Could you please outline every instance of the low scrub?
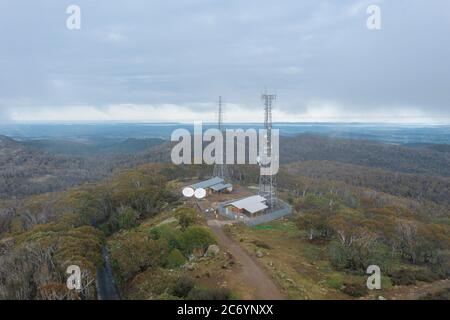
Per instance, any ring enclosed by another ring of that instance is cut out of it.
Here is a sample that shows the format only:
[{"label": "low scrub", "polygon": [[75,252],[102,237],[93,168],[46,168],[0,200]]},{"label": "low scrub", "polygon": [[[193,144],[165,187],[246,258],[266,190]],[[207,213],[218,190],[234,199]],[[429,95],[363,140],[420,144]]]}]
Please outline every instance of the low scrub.
[{"label": "low scrub", "polygon": [[368,290],[365,284],[363,284],[355,282],[350,282],[352,283],[344,283],[342,288],[341,289],[342,292],[352,297],[356,298],[365,296],[367,294]]}]

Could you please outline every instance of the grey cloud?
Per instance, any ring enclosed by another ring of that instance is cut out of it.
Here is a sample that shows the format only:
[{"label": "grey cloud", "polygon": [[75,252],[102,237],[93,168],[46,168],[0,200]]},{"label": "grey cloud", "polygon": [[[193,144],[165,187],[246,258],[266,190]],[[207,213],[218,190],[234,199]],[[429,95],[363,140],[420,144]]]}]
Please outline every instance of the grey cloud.
[{"label": "grey cloud", "polygon": [[[112,104],[181,104],[199,112],[207,110],[206,104],[221,94],[230,102],[256,108],[260,105],[259,94],[265,86],[276,90],[280,97],[279,106],[283,111],[301,114],[315,101],[328,101],[338,106],[342,119],[356,112],[402,108],[414,108],[434,119],[450,118],[450,36],[450,3],[445,0],[380,1],[285,0],[215,1],[211,0],[155,1],[134,0],[119,2],[102,0],[52,1],[5,0],[0,3],[0,38],[5,49],[0,51],[0,114],[4,116],[21,107],[83,105],[106,106]],[[69,32],[65,27],[66,6],[75,2],[82,8],[82,30]],[[382,31],[369,31],[365,27],[367,15],[365,9],[369,3],[379,4],[382,10]]]}]

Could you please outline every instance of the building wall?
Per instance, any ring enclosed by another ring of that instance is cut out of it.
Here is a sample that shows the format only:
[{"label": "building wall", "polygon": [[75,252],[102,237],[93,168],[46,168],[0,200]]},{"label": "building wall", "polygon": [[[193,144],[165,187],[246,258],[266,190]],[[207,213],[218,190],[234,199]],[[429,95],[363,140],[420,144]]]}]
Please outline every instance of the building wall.
[{"label": "building wall", "polygon": [[235,213],[239,213],[239,214],[243,213],[241,209],[236,208],[235,206],[229,205],[225,207],[227,208],[226,209],[230,212]]},{"label": "building wall", "polygon": [[227,203],[219,203],[218,208],[218,212],[222,215],[227,217],[230,219],[234,219],[243,221],[246,225],[253,226],[269,222],[292,214],[292,209],[290,205],[279,199],[278,200],[280,207],[278,210],[271,212],[258,215],[259,216],[250,217],[227,209],[234,206]]}]

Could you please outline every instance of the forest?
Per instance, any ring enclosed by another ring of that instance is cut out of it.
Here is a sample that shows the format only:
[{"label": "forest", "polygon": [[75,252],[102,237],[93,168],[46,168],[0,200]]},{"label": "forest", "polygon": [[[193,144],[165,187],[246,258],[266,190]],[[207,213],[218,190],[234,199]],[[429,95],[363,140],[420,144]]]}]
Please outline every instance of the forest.
[{"label": "forest", "polygon": [[[157,144],[140,153],[107,157],[88,170],[88,164],[95,159],[89,156],[73,157],[32,149],[14,140],[1,138],[2,198],[0,202],[0,299],[98,299],[97,274],[104,267],[105,257],[102,252],[106,248],[121,296],[126,299],[224,299],[241,298],[235,289],[211,285],[211,279],[217,270],[232,268],[233,257],[207,255],[210,246],[216,244],[216,239],[193,208],[180,197],[180,187],[190,181],[200,180],[210,175],[212,169],[207,165],[177,166],[166,163],[168,144]],[[419,282],[431,283],[448,278],[450,267],[450,192],[448,176],[449,160],[448,153],[425,149],[412,149],[369,142],[344,140],[307,136],[288,138],[282,149],[283,163],[278,176],[279,195],[294,207],[294,216],[289,220],[294,225],[299,257],[303,247],[320,250],[322,257],[335,273],[354,279],[364,274],[368,265],[375,264],[381,267],[391,286],[408,286]],[[258,166],[230,166],[231,175],[236,185],[251,186],[258,182]],[[360,281],[352,280],[340,285],[330,284],[327,288],[353,298],[368,294]],[[82,268],[83,290],[78,292],[67,290],[65,269],[74,263]],[[43,183],[44,189],[34,182],[50,175],[58,184]],[[261,233],[259,243],[270,243],[271,239]],[[20,192],[11,185],[20,186]]]}]

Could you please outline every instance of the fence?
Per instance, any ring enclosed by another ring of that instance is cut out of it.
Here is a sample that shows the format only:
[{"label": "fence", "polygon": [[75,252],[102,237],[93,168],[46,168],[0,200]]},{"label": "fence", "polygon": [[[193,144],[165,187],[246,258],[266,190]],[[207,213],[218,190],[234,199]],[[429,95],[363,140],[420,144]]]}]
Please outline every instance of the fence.
[{"label": "fence", "polygon": [[221,215],[233,220],[243,221],[242,222],[249,226],[253,226],[269,222],[280,218],[292,214],[292,208],[288,204],[283,201],[278,199],[277,203],[279,208],[274,211],[268,212],[257,216],[252,218],[245,215],[238,215],[232,212],[229,212],[225,207],[231,203],[235,200],[219,203],[218,207],[218,211]]}]

